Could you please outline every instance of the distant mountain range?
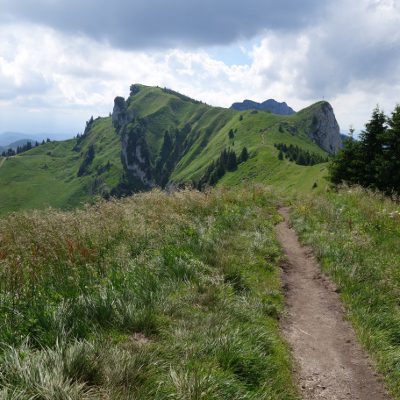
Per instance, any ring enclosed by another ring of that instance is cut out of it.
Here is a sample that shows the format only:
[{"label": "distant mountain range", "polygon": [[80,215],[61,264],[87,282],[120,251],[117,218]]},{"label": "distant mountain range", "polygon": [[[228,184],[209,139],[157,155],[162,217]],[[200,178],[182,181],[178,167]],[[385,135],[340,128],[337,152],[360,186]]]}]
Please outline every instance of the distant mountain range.
[{"label": "distant mountain range", "polygon": [[17,148],[25,145],[29,142],[34,143],[36,142],[36,140],[28,139],[21,139],[4,146],[0,146],[0,153],[1,153],[10,149],[16,150]]},{"label": "distant mountain range", "polygon": [[0,134],[0,150],[3,151],[9,148],[15,148],[18,146],[26,144],[29,141],[33,143],[36,141],[40,142],[49,138],[53,140],[64,140],[72,137],[74,135],[62,134],[40,133],[34,134],[30,134],[18,132],[4,132]]},{"label": "distant mountain range", "polygon": [[292,115],[296,112],[289,106],[288,106],[286,102],[278,102],[274,99],[270,99],[260,103],[250,100],[245,100],[240,103],[236,103],[232,104],[231,109],[238,110],[238,111],[255,110],[269,111],[269,112],[280,115]]},{"label": "distant mountain range", "polygon": [[19,132],[2,132],[4,133],[0,133],[0,146],[3,147],[9,147],[14,143],[22,140],[33,141],[37,140],[37,138],[36,137],[32,135]]}]

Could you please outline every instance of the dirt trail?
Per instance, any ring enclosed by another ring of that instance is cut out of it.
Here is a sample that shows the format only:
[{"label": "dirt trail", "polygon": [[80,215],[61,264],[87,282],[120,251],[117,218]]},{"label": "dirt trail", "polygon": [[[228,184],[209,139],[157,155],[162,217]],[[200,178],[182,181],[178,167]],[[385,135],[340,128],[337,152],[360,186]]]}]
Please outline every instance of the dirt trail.
[{"label": "dirt trail", "polygon": [[7,158],[2,158],[0,161],[0,169],[2,167],[6,159]]},{"label": "dirt trail", "polygon": [[285,337],[291,346],[296,365],[296,372],[303,397],[307,400],[321,399],[332,400],[390,400],[379,377],[373,370],[366,355],[357,342],[351,325],[345,320],[342,307],[334,286],[326,277],[321,274],[319,266],[310,249],[300,245],[296,233],[290,228],[289,223],[288,209],[283,208],[279,211],[286,220],[277,226],[277,234],[286,254],[288,262],[284,267],[283,279],[287,293],[287,314],[282,324]]}]

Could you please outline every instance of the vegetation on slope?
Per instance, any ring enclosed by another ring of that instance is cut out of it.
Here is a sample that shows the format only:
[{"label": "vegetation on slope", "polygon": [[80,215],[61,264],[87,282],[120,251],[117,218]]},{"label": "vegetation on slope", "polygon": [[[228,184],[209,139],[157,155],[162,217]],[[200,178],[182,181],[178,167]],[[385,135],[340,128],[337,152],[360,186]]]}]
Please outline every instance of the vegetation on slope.
[{"label": "vegetation on slope", "polygon": [[285,156],[289,161],[294,162],[299,165],[306,165],[310,166],[322,163],[328,162],[328,157],[323,157],[319,155],[308,152],[297,146],[293,146],[291,143],[288,147],[285,143],[278,143],[273,145],[279,150],[278,159],[283,160]]},{"label": "vegetation on slope", "polygon": [[7,399],[39,398],[44,399],[246,399],[297,399],[292,382],[290,361],[287,350],[279,336],[278,317],[283,305],[278,266],[281,252],[274,236],[274,225],[278,219],[274,199],[268,190],[255,186],[246,190],[214,191],[210,194],[186,191],[169,195],[156,191],[120,200],[105,201],[71,212],[54,211],[18,213],[3,219],[0,228],[0,340],[3,344],[0,351],[0,397]]},{"label": "vegetation on slope", "polygon": [[383,374],[396,398],[400,400],[400,312],[399,305],[400,283],[399,265],[400,253],[399,241],[400,233],[400,213],[399,202],[391,200],[380,194],[367,191],[358,187],[341,189],[339,193],[331,192],[318,196],[303,198],[297,203],[293,217],[294,226],[304,241],[312,246],[322,264],[323,270],[333,278],[339,288],[342,299],[347,307],[348,315],[354,326],[360,340],[376,361],[378,368]]},{"label": "vegetation on slope", "polygon": [[333,161],[330,169],[331,181],[336,184],[346,182],[349,184],[359,184],[363,186],[380,190],[388,194],[394,193],[400,194],[400,106],[397,106],[389,119],[378,107],[373,112],[370,120],[366,125],[366,129],[362,133],[359,141],[349,140],[346,141],[343,149]]},{"label": "vegetation on slope", "polygon": [[[212,135],[202,150],[196,153],[196,157],[190,157],[190,153],[184,156],[178,164],[171,177],[171,182],[197,181],[203,176],[212,161],[218,159],[222,150],[229,147],[239,155],[245,146],[252,156],[254,171],[249,180],[255,178],[260,182],[273,184],[281,173],[289,175],[303,173],[304,166],[292,165],[288,162],[275,162],[279,152],[273,147],[276,142],[295,145],[304,150],[326,158],[327,153],[309,139],[303,118],[308,120],[312,114],[305,110],[302,114],[291,116],[280,116],[263,112],[256,113],[249,111],[241,113],[235,113],[221,130]],[[238,173],[227,174],[225,179],[231,181],[240,181],[247,176],[240,173],[241,168],[238,168]],[[229,133],[233,131],[234,139]],[[231,179],[230,175],[238,177]],[[311,182],[309,190],[313,187]],[[245,168],[245,162],[242,167]]]},{"label": "vegetation on slope", "polygon": [[[89,120],[83,135],[68,141],[48,143],[5,160],[0,170],[0,216],[12,211],[50,206],[61,208],[72,208],[91,200],[95,196],[124,195],[158,186],[162,188],[199,181],[205,174],[211,163],[218,159],[223,150],[229,148],[238,156],[246,146],[251,157],[234,171],[226,173],[219,183],[231,185],[239,183],[244,179],[275,185],[283,184],[286,188],[310,191],[315,182],[322,186],[325,169],[323,165],[311,168],[277,160],[278,152],[272,144],[277,143],[296,146],[306,152],[326,157],[326,153],[308,137],[314,114],[325,103],[319,103],[292,116],[280,116],[265,112],[248,111],[244,112],[209,106],[170,90],[140,85],[132,85],[130,97],[126,100],[117,97],[117,102],[130,118],[120,131],[114,128],[111,117]],[[139,158],[141,171],[146,178],[145,183],[127,167],[126,161],[133,163]],[[121,156],[123,136],[128,154],[123,162]]]},{"label": "vegetation on slope", "polygon": [[[0,216],[13,211],[36,208],[38,209],[50,206],[60,208],[72,208],[90,200],[97,195],[106,195],[120,182],[123,171],[120,159],[120,141],[111,123],[111,118],[101,118],[94,121],[89,133],[80,138],[57,142],[46,143],[13,157],[5,158],[0,169]],[[83,163],[90,146],[93,146],[95,152],[94,157],[84,176],[78,177],[79,168]]]}]

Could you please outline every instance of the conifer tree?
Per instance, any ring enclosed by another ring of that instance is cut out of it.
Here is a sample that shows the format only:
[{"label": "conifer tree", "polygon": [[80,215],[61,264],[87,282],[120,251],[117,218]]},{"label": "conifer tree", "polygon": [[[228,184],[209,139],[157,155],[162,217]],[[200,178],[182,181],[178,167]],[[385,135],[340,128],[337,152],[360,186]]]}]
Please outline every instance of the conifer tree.
[{"label": "conifer tree", "polygon": [[391,116],[388,120],[388,127],[383,145],[381,161],[378,165],[379,169],[378,173],[378,177],[380,181],[380,189],[384,190],[388,192],[394,191],[398,193],[400,192],[400,105],[397,105]]},{"label": "conifer tree", "polygon": [[233,150],[229,150],[228,155],[226,169],[229,171],[233,171],[237,169],[237,158],[235,153]]},{"label": "conifer tree", "polygon": [[248,151],[246,147],[243,147],[243,148],[239,157],[239,161],[240,163],[245,162],[248,160],[249,156],[249,155]]},{"label": "conifer tree", "polygon": [[381,109],[377,106],[373,111],[371,119],[366,125],[366,129],[360,134],[361,150],[360,154],[361,156],[360,163],[358,172],[359,178],[358,180],[362,185],[367,186],[379,187],[380,186],[378,169],[380,169],[379,165],[382,161],[383,149],[384,139],[385,141],[386,124],[387,118]]}]

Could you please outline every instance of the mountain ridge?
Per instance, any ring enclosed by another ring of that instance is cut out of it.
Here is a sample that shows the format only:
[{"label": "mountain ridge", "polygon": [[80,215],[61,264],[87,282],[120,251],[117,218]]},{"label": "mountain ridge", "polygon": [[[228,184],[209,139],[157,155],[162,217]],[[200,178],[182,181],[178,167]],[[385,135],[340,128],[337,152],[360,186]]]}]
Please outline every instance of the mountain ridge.
[{"label": "mountain ridge", "polygon": [[273,99],[269,99],[261,103],[246,99],[242,102],[238,102],[231,104],[233,105],[229,108],[239,111],[253,110],[268,111],[280,115],[292,115],[296,112],[289,106],[288,106],[286,102],[278,102]]},{"label": "mountain ridge", "polygon": [[116,97],[112,116],[88,120],[83,134],[66,141],[46,143],[5,161],[0,172],[1,213],[27,208],[40,208],[48,206],[70,208],[89,201],[95,196],[121,196],[157,187],[164,188],[197,183],[212,165],[216,163],[225,150],[238,157],[246,147],[250,158],[220,176],[217,184],[248,182],[261,182],[286,188],[300,187],[309,191],[315,182],[319,182],[326,168],[323,164],[312,166],[297,165],[294,159],[278,159],[278,150],[274,145],[280,143],[296,146],[303,151],[318,155],[323,158],[337,150],[326,139],[339,133],[326,122],[325,110],[335,121],[333,111],[328,103],[318,103],[290,116],[282,116],[266,112],[240,111],[218,107],[213,107],[169,89],[132,84],[129,98]]}]

